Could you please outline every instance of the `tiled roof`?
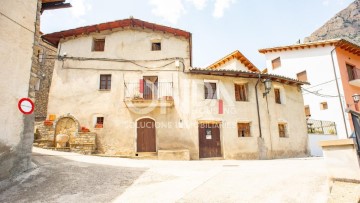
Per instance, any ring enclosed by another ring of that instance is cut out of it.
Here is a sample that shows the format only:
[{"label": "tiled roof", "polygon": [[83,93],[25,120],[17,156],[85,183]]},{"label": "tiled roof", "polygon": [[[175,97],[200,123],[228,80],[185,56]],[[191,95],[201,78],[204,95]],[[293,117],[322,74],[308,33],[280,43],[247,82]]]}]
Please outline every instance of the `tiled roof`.
[{"label": "tiled roof", "polygon": [[41,36],[46,40],[51,43],[57,46],[60,40],[60,39],[72,36],[78,36],[91,33],[114,29],[119,28],[132,27],[145,28],[149,29],[168,33],[172,34],[176,36],[181,36],[187,39],[191,39],[191,33],[186,31],[174,28],[169,27],[148,22],[132,18],[127,19],[119,20],[116,21],[103,23],[94,25],[86,26],[68,30],[48,34]]},{"label": "tiled roof", "polygon": [[240,51],[236,50],[230,54],[220,59],[214,63],[207,67],[207,69],[215,69],[219,68],[222,64],[224,64],[229,61],[233,59],[237,59],[238,60],[243,64],[251,71],[256,72],[260,72],[258,68],[245,57]]},{"label": "tiled roof", "polygon": [[296,50],[309,48],[324,47],[328,45],[332,46],[339,47],[356,55],[360,56],[360,46],[357,44],[348,40],[342,39],[333,39],[329,40],[326,40],[313,42],[300,44],[291,45],[287,46],[283,46],[268,48],[260,49],[259,52],[264,54],[270,52],[274,52],[292,50]]},{"label": "tiled roof", "polygon": [[195,68],[191,68],[189,73],[195,74],[214,75],[218,76],[231,77],[254,78],[259,78],[259,75],[261,79],[270,79],[273,81],[291,85],[301,85],[308,84],[310,83],[306,82],[291,78],[283,76],[273,74],[263,73],[258,72],[258,73],[250,71],[237,70],[233,70],[229,69],[230,70],[218,69],[211,69]]}]

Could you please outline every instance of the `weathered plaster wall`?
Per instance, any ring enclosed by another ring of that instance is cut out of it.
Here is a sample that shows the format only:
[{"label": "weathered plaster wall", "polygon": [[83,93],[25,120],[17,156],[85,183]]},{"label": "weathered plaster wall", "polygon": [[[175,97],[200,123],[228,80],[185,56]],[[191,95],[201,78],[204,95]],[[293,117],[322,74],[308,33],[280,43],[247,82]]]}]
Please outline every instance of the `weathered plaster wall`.
[{"label": "weathered plaster wall", "polygon": [[[50,93],[48,113],[59,116],[70,113],[76,117],[82,125],[97,133],[97,149],[101,153],[134,156],[136,152],[136,122],[142,118],[152,118],[156,123],[156,136],[157,150],[177,150],[186,149],[190,150],[191,159],[199,159],[199,151],[198,124],[205,121],[218,121],[223,124],[220,130],[222,154],[225,159],[256,159],[260,157],[259,151],[266,151],[262,158],[283,157],[298,155],[304,155],[306,150],[306,128],[302,96],[297,87],[282,85],[285,92],[284,97],[288,103],[277,107],[274,103],[273,92],[270,93],[267,105],[266,98],[262,98],[263,84],[259,84],[259,101],[262,123],[263,140],[259,138],[259,134],[254,85],[255,86],[257,79],[196,75],[182,72],[182,65],[177,69],[172,60],[165,61],[138,61],[136,62],[149,68],[142,68],[132,63],[101,61],[76,61],[69,58],[62,61],[56,61]],[[178,57],[183,58],[187,70],[189,66],[189,45],[187,40],[162,33],[124,29],[113,33],[99,33],[106,39],[105,52],[91,52],[92,36],[86,36],[75,39],[68,39],[59,45],[60,54],[66,53],[68,57],[87,57],[140,60],[145,59],[151,60]],[[126,83],[138,83],[145,76],[158,76],[159,82],[172,82],[174,103],[174,107],[132,108],[126,106],[125,97]],[[218,100],[210,100],[204,99],[204,80],[214,80],[218,81],[219,98],[224,99],[224,114],[218,114]],[[235,102],[234,83],[248,83],[249,102]],[[251,122],[251,138],[238,138],[236,122]],[[112,74],[112,86],[110,91],[99,90],[99,74]],[[288,138],[278,138],[277,121],[287,122],[290,130]],[[161,39],[163,51],[155,52],[150,51],[151,39]],[[104,123],[103,128],[95,128],[95,119],[99,116],[104,117]],[[266,150],[259,150],[260,143],[264,143]],[[162,68],[157,68],[165,64],[169,64]],[[272,113],[277,115],[270,119]],[[241,66],[235,62],[236,68]],[[269,115],[267,109],[269,105]]]},{"label": "weathered plaster wall", "polygon": [[0,62],[2,71],[7,74],[1,74],[0,79],[0,96],[2,99],[2,104],[0,107],[0,129],[1,133],[0,140],[0,180],[28,169],[31,163],[30,161],[33,132],[33,115],[25,116],[17,109],[18,100],[24,97],[34,98],[29,83],[32,84],[31,78],[32,66],[34,35],[39,22],[35,25],[36,18],[40,15],[37,12],[39,4],[36,0],[29,1],[13,0],[4,0],[1,3],[0,11],[5,15],[0,16],[0,42],[1,46],[0,53]]},{"label": "weathered plaster wall", "polygon": [[[341,105],[346,108],[346,104],[344,94],[337,58],[337,52],[333,52],[333,56],[335,65],[336,73],[338,79],[340,91],[340,95],[342,95],[342,105],[339,101],[335,78],[331,56],[331,52],[334,48],[334,46],[326,46],[324,47],[310,48],[277,52],[273,52],[265,54],[267,67],[269,73],[279,74],[293,78],[296,78],[296,74],[306,70],[308,81],[311,85],[306,85],[302,86],[307,90],[303,90],[304,104],[309,105],[311,113],[311,119],[318,120],[331,121],[335,122],[339,138],[346,138],[346,131],[341,110]],[[277,57],[281,57],[281,67],[274,69],[272,69],[271,61]],[[320,107],[321,102],[327,102],[329,108],[323,111]],[[350,133],[349,120],[345,112],[345,115],[349,134]],[[317,92],[320,96],[316,95]]]}]

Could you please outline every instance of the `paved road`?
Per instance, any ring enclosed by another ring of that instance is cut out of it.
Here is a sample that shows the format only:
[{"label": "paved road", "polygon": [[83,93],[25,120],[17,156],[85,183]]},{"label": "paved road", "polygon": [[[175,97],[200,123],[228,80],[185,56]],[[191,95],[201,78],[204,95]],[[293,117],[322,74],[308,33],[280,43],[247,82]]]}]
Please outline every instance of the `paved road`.
[{"label": "paved road", "polygon": [[261,161],[257,160],[253,161],[218,160],[214,161],[192,161],[188,162],[174,161],[140,160],[86,156],[71,153],[57,152],[34,148],[33,160],[39,167],[17,179],[17,184],[0,193],[0,202],[116,202],[292,202],[304,202],[308,203],[315,202],[327,202],[328,186],[325,166],[321,158],[275,160]]}]

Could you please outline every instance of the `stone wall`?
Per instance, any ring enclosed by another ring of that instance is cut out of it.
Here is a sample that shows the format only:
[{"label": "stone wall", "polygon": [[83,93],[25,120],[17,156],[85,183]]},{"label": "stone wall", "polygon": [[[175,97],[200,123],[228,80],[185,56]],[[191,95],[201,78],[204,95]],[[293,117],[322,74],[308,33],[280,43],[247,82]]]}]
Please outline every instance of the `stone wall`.
[{"label": "stone wall", "polygon": [[48,101],[49,91],[51,84],[52,76],[55,60],[56,55],[57,53],[57,49],[42,40],[40,40],[39,48],[40,48],[39,52],[37,54],[38,58],[38,71],[37,75],[39,76],[40,82],[39,89],[35,92],[36,102],[35,110],[34,112],[36,121],[42,121],[46,119],[47,113],[47,107]]},{"label": "stone wall", "polygon": [[74,137],[74,139],[70,141],[70,150],[73,152],[75,152],[83,154],[91,154],[95,152],[96,146],[96,133],[92,132],[79,132],[78,136]]}]

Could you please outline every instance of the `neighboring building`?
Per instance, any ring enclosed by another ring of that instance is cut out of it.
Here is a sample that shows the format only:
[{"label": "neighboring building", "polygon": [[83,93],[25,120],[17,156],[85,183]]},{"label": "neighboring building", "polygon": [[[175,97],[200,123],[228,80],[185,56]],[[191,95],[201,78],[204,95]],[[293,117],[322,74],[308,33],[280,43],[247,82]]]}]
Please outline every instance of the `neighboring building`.
[{"label": "neighboring building", "polygon": [[23,115],[18,109],[18,103],[21,98],[28,97],[34,101],[35,97],[35,90],[38,83],[37,51],[39,40],[39,33],[40,14],[43,10],[69,6],[69,4],[65,4],[59,0],[42,0],[23,1],[5,0],[1,2],[0,13],[0,42],[1,46],[0,53],[0,57],[1,69],[3,72],[0,77],[0,95],[2,99],[2,104],[0,107],[0,129],[1,133],[0,140],[0,180],[7,178],[29,169],[31,164],[31,151],[33,136],[34,114],[30,115]]},{"label": "neighboring building", "polygon": [[38,74],[40,80],[39,81],[35,95],[36,104],[34,112],[35,116],[35,121],[44,121],[47,116],[47,109],[49,93],[51,83],[55,60],[57,55],[57,49],[52,45],[43,40],[40,40],[38,53],[37,54],[39,71]]},{"label": "neighboring building", "polygon": [[[265,54],[267,67],[267,71],[272,74],[279,74],[291,77],[296,77],[300,80],[309,82],[312,85],[303,86],[302,92],[303,92],[305,107],[305,112],[308,119],[309,134],[337,134],[338,138],[345,138],[351,135],[353,130],[352,123],[349,116],[344,110],[349,107],[349,108],[358,110],[357,104],[354,104],[352,95],[360,93],[360,49],[359,45],[343,39],[333,39],[308,43],[262,49],[258,52]],[[336,125],[334,128],[334,121]]]},{"label": "neighboring building", "polygon": [[[244,56],[237,50],[204,69],[191,68],[192,54],[191,33],[184,31],[131,18],[44,35],[44,39],[58,46],[59,60],[56,61],[50,90],[48,110],[49,120],[55,120],[54,125],[55,132],[48,140],[57,140],[58,134],[67,134],[71,140],[79,135],[79,128],[86,129],[96,133],[96,143],[98,153],[127,156],[139,156],[144,152],[157,152],[161,150],[189,150],[191,159],[214,157],[222,157],[226,159],[251,159],[302,156],[306,155],[306,126],[302,96],[299,90],[303,82],[294,79],[262,73]],[[265,98],[263,96],[265,78],[273,81],[272,88]],[[64,123],[68,123],[70,127],[66,127]],[[58,126],[59,121],[64,124]],[[54,147],[58,144],[54,142]]]}]

